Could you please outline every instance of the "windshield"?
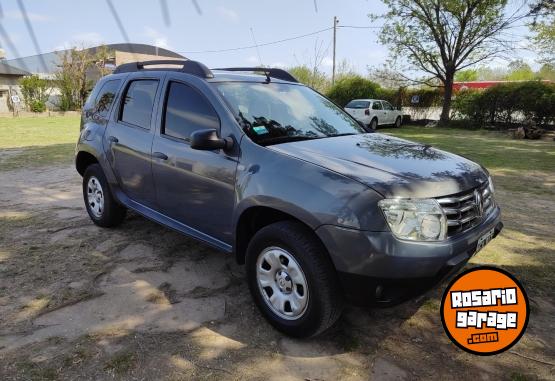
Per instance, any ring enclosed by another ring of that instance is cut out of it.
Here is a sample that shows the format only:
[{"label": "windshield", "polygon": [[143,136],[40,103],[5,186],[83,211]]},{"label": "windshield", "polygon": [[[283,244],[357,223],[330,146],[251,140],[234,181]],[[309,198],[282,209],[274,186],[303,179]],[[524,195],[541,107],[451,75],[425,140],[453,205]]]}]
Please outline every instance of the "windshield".
[{"label": "windshield", "polygon": [[370,103],[369,101],[354,100],[352,101],[351,101],[344,107],[348,108],[359,109],[363,109],[368,108]]},{"label": "windshield", "polygon": [[361,126],[333,103],[309,88],[301,85],[274,83],[226,82],[214,84],[232,109],[247,135],[258,144],[265,145],[275,144],[298,140],[316,139],[342,135],[360,134],[365,132]]}]

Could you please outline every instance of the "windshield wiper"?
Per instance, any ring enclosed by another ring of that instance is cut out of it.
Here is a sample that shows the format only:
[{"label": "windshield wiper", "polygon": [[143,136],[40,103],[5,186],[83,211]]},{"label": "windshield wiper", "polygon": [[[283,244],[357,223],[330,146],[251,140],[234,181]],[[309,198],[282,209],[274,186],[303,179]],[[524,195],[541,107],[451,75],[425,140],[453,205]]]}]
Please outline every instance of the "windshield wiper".
[{"label": "windshield wiper", "polygon": [[357,133],[342,133],[338,134],[334,134],[326,136],[327,137],[337,137],[342,136],[357,135]]}]

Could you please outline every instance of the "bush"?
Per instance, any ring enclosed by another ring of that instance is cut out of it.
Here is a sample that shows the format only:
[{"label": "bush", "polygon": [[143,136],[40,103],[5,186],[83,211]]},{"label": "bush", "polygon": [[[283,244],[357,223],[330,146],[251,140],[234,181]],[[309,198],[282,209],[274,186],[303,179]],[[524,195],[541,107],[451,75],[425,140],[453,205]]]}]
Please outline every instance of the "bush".
[{"label": "bush", "polygon": [[470,91],[460,92],[456,97],[453,103],[454,117],[468,119],[481,125],[490,124],[500,124],[510,125],[516,122],[525,121],[532,121],[539,125],[545,125],[555,121],[555,85],[536,81],[501,84],[494,86],[483,91]]},{"label": "bush", "polygon": [[29,105],[30,111],[37,113],[43,112],[46,111],[46,103],[40,100],[34,100],[36,101],[32,101]]},{"label": "bush", "polygon": [[41,78],[35,74],[30,76],[26,76],[19,80],[21,90],[26,106],[33,112],[43,112],[46,108],[46,102],[49,96],[49,82],[45,79]]},{"label": "bush", "polygon": [[[412,107],[423,108],[427,108],[437,106],[442,106],[443,96],[442,92],[439,89],[421,88],[419,89],[406,89],[402,92],[401,101],[403,106]],[[413,96],[418,96],[419,99],[418,103],[412,103]]]},{"label": "bush", "polygon": [[343,107],[350,101],[354,99],[377,98],[379,93],[380,87],[378,84],[362,77],[358,76],[351,76],[349,77],[343,78],[336,82],[329,90],[326,95],[336,103]]}]

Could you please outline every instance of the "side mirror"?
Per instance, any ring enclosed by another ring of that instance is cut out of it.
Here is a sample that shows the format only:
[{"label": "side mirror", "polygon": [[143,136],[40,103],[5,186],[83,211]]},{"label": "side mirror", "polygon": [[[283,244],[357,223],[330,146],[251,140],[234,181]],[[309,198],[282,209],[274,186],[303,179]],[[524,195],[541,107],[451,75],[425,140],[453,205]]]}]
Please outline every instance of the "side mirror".
[{"label": "side mirror", "polygon": [[199,150],[208,150],[227,149],[231,148],[233,144],[233,140],[229,138],[224,139],[219,137],[216,129],[204,129],[195,131],[191,134],[190,139],[191,148]]}]

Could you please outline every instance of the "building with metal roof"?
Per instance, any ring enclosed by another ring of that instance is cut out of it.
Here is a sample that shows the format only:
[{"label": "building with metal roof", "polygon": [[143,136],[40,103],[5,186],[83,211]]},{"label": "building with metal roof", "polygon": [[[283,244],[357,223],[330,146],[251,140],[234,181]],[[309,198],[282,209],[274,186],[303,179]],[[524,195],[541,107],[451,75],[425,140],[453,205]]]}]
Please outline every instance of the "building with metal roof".
[{"label": "building with metal roof", "polygon": [[[71,53],[71,49],[57,51],[17,58],[0,60],[0,113],[10,111],[10,101],[13,94],[21,97],[18,81],[22,76],[34,74],[42,78],[52,79],[59,69],[64,57]],[[95,54],[101,49],[106,49],[108,53],[108,59],[104,61],[104,67],[114,69],[118,66],[129,62],[168,59],[184,60],[186,57],[166,49],[151,45],[131,43],[116,43],[86,48],[91,54]],[[57,96],[54,89],[46,106],[50,109],[55,109]],[[94,81],[98,79],[100,73],[93,70],[87,73],[88,78]]]},{"label": "building with metal roof", "polygon": [[0,62],[0,113],[6,112],[10,111],[8,107],[11,101],[11,95],[18,95],[18,92],[15,91],[16,86],[18,88],[18,80],[24,76],[31,74],[28,72],[20,69],[9,65],[1,61]]}]

